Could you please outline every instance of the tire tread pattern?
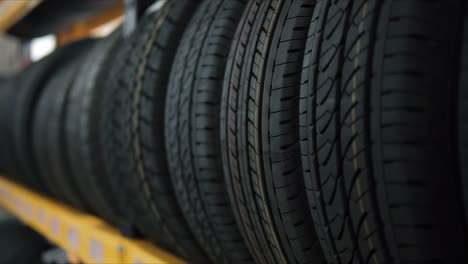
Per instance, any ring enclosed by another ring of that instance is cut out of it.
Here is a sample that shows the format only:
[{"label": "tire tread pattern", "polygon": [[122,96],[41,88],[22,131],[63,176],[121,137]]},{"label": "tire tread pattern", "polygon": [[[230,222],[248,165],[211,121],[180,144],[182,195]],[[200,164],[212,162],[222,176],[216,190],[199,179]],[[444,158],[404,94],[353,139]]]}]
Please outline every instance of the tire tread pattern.
[{"label": "tire tread pattern", "polygon": [[190,22],[179,47],[171,73],[166,102],[165,126],[166,146],[171,177],[179,203],[186,219],[198,240],[213,263],[254,263],[238,229],[227,194],[220,155],[219,120],[220,103],[223,79],[229,49],[246,2],[242,0],[214,0],[203,2]]}]

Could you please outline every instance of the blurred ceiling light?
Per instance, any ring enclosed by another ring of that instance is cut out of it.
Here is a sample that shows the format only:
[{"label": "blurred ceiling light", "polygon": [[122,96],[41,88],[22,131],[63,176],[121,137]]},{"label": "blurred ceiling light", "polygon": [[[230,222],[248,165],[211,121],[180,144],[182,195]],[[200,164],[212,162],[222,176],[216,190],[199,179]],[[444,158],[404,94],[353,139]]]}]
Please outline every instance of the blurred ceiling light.
[{"label": "blurred ceiling light", "polygon": [[30,43],[30,58],[32,62],[37,61],[46,56],[55,50],[56,46],[56,37],[53,35],[47,35],[45,36],[33,39]]},{"label": "blurred ceiling light", "polygon": [[149,13],[153,13],[159,11],[164,5],[167,1],[168,0],[158,0],[160,1],[156,1],[151,5],[147,8],[146,12],[147,14]]}]

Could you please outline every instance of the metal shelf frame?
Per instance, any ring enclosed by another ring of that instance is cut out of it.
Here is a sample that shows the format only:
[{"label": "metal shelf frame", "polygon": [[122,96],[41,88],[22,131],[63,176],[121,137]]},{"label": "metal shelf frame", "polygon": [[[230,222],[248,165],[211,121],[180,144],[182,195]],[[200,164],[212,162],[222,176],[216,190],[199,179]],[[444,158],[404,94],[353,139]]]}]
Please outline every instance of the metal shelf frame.
[{"label": "metal shelf frame", "polygon": [[98,263],[152,264],[182,264],[184,261],[147,242],[139,240],[131,240],[124,237],[115,229],[96,217],[85,214],[61,204],[10,181],[0,176],[0,205],[35,230],[65,250],[69,255],[73,264],[81,262],[89,264]]},{"label": "metal shelf frame", "polygon": [[5,31],[15,24],[40,4],[44,0],[28,0],[20,1],[4,0],[0,0],[0,31]]}]

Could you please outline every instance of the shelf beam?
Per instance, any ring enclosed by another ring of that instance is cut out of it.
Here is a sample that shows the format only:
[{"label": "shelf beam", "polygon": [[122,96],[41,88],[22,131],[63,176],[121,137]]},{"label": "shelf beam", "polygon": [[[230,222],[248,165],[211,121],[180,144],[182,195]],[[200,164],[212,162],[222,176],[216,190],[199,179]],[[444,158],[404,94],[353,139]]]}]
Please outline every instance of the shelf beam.
[{"label": "shelf beam", "polygon": [[68,207],[29,190],[0,176],[0,205],[41,234],[68,252],[72,260],[88,263],[154,263],[181,264],[185,262],[145,241],[130,240],[121,236],[119,232],[99,219]]},{"label": "shelf beam", "polygon": [[44,0],[22,0],[18,1],[10,0],[0,0],[0,32],[5,32],[19,21],[36,7]]},{"label": "shelf beam", "polygon": [[105,25],[111,25],[114,29],[123,22],[124,16],[124,5],[122,1],[119,1],[118,3],[108,9],[104,10],[97,14],[85,20],[80,21],[76,23],[62,32],[57,33],[57,40],[58,46],[62,46],[68,43],[79,40],[85,38],[92,37],[96,34],[96,30]]}]

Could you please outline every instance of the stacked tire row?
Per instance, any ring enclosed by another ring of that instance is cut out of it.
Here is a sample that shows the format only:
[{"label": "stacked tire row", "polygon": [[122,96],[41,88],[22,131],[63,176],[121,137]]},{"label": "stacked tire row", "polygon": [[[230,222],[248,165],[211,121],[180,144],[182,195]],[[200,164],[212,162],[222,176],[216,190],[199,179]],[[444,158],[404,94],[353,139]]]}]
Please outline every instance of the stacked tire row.
[{"label": "stacked tire row", "polygon": [[120,36],[120,30],[103,40],[83,41],[67,46],[15,76],[0,80],[1,171],[12,179],[80,209],[97,215],[118,227],[127,235],[142,236],[193,263],[412,263],[467,263],[468,158],[468,5],[462,0],[356,0],[167,0],[159,11],[147,12],[131,36]]}]

